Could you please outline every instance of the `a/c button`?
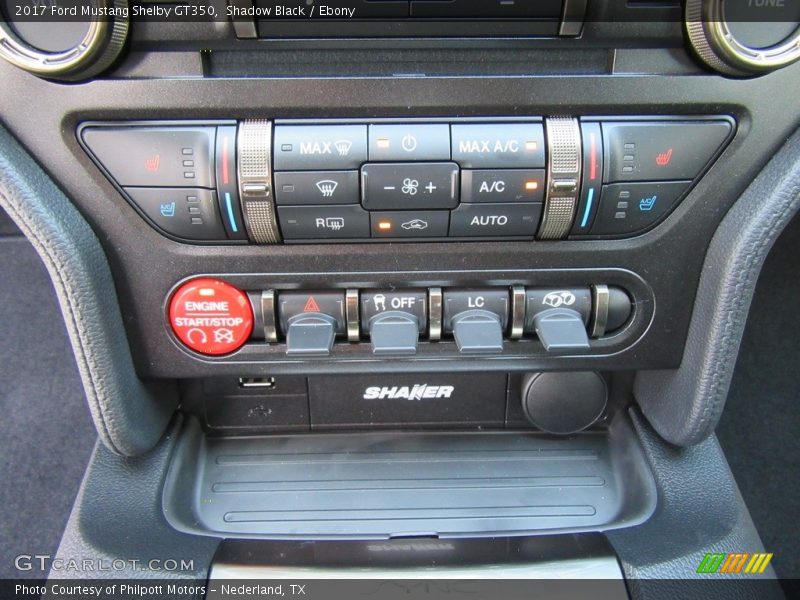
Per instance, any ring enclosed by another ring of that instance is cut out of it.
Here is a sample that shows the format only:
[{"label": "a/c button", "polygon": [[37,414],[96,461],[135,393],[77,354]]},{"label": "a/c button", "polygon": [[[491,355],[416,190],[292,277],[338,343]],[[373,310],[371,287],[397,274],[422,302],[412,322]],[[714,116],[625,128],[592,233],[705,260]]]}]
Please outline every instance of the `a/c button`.
[{"label": "a/c button", "polygon": [[533,237],[537,229],[541,213],[541,203],[514,203],[470,204],[462,203],[459,207],[451,212],[450,237]]}]

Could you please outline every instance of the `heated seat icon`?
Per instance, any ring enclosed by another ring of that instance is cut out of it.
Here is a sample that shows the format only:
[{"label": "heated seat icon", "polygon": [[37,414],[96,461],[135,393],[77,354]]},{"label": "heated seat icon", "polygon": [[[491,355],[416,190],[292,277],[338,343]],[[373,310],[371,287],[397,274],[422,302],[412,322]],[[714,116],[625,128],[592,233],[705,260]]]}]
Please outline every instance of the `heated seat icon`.
[{"label": "heated seat icon", "polygon": [[670,162],[673,154],[673,150],[674,149],[670,148],[666,151],[658,154],[656,158],[656,164],[659,166],[667,166]]},{"label": "heated seat icon", "polygon": [[160,154],[156,154],[144,160],[144,165],[145,169],[149,172],[157,172],[160,167]]}]

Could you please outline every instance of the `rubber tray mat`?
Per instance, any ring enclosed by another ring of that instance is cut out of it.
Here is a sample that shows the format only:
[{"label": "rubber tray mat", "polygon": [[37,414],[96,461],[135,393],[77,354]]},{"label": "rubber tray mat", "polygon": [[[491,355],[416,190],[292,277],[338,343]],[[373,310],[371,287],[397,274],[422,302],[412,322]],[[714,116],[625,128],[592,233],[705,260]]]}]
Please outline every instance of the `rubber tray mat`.
[{"label": "rubber tray mat", "polygon": [[655,508],[656,488],[628,422],[618,423],[608,432],[582,434],[566,439],[521,432],[316,434],[238,438],[206,438],[194,420],[187,422],[166,480],[162,502],[167,520],[177,530],[221,537],[251,537],[276,539],[381,538],[405,536],[519,535],[536,533],[599,531],[634,525],[647,519]]}]

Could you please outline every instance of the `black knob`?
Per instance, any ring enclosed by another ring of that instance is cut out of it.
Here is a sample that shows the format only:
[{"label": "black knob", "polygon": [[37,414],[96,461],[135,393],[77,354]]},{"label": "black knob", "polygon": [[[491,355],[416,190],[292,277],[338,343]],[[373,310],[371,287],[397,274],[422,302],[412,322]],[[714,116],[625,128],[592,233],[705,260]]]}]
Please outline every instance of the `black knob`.
[{"label": "black knob", "polygon": [[[128,0],[90,0],[86,2],[71,0],[62,3],[44,4],[31,0],[19,0],[12,3],[6,0],[0,6],[3,14],[0,20],[0,55],[15,66],[44,78],[67,81],[77,81],[87,79],[105,70],[116,60],[125,44],[129,28],[129,11]],[[75,8],[79,17],[83,8],[91,8],[93,16],[86,16],[84,20],[49,12],[53,8],[64,10]],[[15,20],[14,8],[17,4],[33,10],[46,12],[36,18],[22,17]]]},{"label": "black knob", "polygon": [[689,40],[696,54],[707,66],[724,74],[735,76],[749,76],[767,73],[788,65],[800,59],[800,16],[797,2],[787,2],[778,4],[748,0],[686,0],[685,25]]},{"label": "black knob", "polygon": [[605,380],[597,372],[554,372],[550,373],[535,373],[528,375],[523,379],[522,390],[522,404],[525,415],[532,424],[546,432],[563,435],[574,433],[585,429],[595,423],[603,414],[606,408],[608,391]]}]

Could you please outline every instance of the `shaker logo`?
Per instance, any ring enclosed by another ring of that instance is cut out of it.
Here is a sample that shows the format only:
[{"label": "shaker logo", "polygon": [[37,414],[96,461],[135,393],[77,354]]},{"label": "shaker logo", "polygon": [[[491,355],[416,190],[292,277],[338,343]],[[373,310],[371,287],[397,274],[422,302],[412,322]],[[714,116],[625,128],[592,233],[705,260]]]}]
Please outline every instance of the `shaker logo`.
[{"label": "shaker logo", "polygon": [[426,384],[417,384],[412,386],[374,387],[368,387],[363,396],[364,400],[393,399],[420,400],[425,399],[450,398],[454,390],[454,386],[434,386]]}]

